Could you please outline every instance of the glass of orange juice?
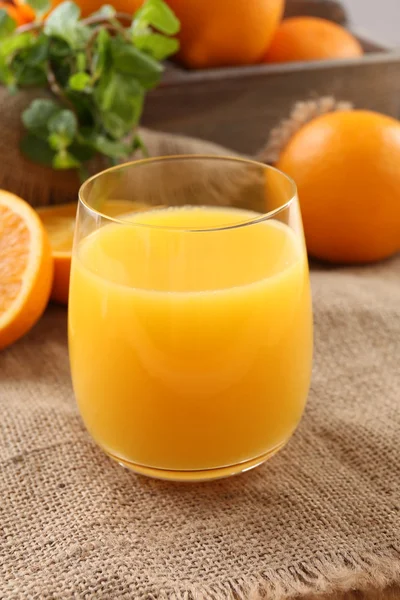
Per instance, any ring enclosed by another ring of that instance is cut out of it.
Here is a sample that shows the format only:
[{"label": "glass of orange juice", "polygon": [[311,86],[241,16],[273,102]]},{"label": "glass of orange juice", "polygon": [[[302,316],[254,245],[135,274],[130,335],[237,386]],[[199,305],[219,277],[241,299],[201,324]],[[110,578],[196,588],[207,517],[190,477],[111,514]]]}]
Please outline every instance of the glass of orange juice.
[{"label": "glass of orange juice", "polygon": [[309,388],[312,357],[312,317],[308,267],[299,206],[293,181],[277,170],[249,160],[220,157],[187,156],[144,160],[112,168],[88,180],[81,188],[73,253],[69,307],[69,335],[71,367],[74,390],[84,423],[98,445],[113,459],[139,473],[171,480],[205,480],[237,474],[260,464],[284,447],[301,419]]}]

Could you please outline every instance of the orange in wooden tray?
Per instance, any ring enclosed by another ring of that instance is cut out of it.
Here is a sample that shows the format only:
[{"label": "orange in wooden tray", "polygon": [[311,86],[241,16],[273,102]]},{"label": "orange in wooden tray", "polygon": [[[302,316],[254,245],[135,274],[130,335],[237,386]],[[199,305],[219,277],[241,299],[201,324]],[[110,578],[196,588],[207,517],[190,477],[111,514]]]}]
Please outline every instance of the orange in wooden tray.
[{"label": "orange in wooden tray", "polygon": [[11,3],[0,1],[0,10],[5,10],[12,19],[16,22],[19,27],[30,22],[34,20],[34,13],[32,9],[27,5],[17,6]]},{"label": "orange in wooden tray", "polygon": [[[51,293],[51,299],[57,302],[64,304],[68,303],[69,284],[73,241],[77,203],[67,204],[38,208],[37,211],[42,222],[49,236],[54,263],[54,274],[53,285]],[[108,216],[117,217],[126,213],[135,212],[148,209],[147,205],[125,200],[106,201],[103,211]]]},{"label": "orange in wooden tray", "polygon": [[31,6],[23,0],[14,0],[14,4],[16,5],[19,17],[22,22],[21,24],[25,23],[29,23],[35,20],[35,13]]},{"label": "orange in wooden tray", "polygon": [[53,264],[50,245],[47,234],[41,222],[33,208],[20,198],[4,190],[0,190],[0,349],[4,348],[23,336],[35,323],[44,311],[48,301],[52,284]]},{"label": "orange in wooden tray", "polygon": [[178,56],[181,62],[190,68],[207,68],[232,65],[245,65],[259,62],[266,51],[282,16],[284,7],[284,0],[231,0],[227,2],[211,0],[167,0],[168,4],[181,22],[181,30],[179,35],[180,49]]},{"label": "orange in wooden tray", "polygon": [[328,20],[309,16],[288,18],[279,25],[269,47],[265,58],[266,62],[278,63],[296,61],[303,61],[359,57],[363,54],[363,50],[357,39],[341,26]]},{"label": "orange in wooden tray", "polygon": [[[227,1],[217,0],[165,0],[180,21],[181,29],[179,34],[180,48],[178,58],[186,67],[196,69],[235,65],[246,65],[260,62],[273,36],[284,11],[285,0],[231,0]],[[143,0],[117,0],[113,4],[117,9],[131,14],[143,5]],[[94,7],[97,0],[78,0],[86,14],[88,6]],[[53,0],[53,5],[62,1],[63,0]]]}]

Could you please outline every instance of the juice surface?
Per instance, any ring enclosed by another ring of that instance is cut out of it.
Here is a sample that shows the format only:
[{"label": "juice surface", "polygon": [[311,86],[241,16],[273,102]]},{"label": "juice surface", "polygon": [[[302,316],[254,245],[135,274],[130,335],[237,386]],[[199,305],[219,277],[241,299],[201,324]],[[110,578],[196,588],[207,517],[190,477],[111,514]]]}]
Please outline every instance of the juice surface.
[{"label": "juice surface", "polygon": [[286,443],[302,415],[310,380],[312,345],[312,332],[307,260],[302,244],[288,226],[273,220],[238,227],[234,225],[255,217],[254,213],[234,209],[184,207],[156,210],[131,216],[132,223],[108,224],[85,238],[76,248],[72,266],[69,317],[70,355],[75,394],[85,423],[95,440],[110,454],[130,464],[170,470],[201,470],[233,465],[262,455]]}]

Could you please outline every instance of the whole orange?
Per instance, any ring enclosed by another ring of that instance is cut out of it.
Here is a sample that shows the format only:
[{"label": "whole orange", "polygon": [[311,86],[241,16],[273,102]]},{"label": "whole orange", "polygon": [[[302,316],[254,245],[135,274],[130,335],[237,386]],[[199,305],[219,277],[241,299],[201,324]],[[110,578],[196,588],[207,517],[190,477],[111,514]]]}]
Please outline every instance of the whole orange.
[{"label": "whole orange", "polygon": [[25,24],[29,23],[35,20],[35,13],[33,9],[23,0],[14,0],[14,2],[16,6],[22,23]]},{"label": "whole orange", "polygon": [[349,32],[339,25],[324,19],[313,17],[293,17],[283,21],[277,29],[265,57],[265,62],[283,62],[316,60],[340,58],[348,58],[361,56],[363,52],[361,45]]},{"label": "whole orange", "polygon": [[333,112],[317,118],[300,129],[289,142],[276,165],[292,177],[297,183],[308,251],[311,255],[331,262],[348,263],[364,263],[385,258],[400,250],[400,121],[371,111],[354,110]]},{"label": "whole orange", "polygon": [[[142,4],[144,0],[113,0],[109,3],[115,8],[117,12],[126,13],[130,15],[134,14]],[[104,5],[108,3],[104,0],[74,0],[81,10],[81,16],[84,18],[100,9]],[[51,0],[52,8],[54,8],[63,2],[65,0]]]},{"label": "whole orange", "polygon": [[33,18],[28,18],[28,14],[25,10],[25,7],[21,8],[13,4],[0,1],[0,10],[5,10],[8,14],[17,24],[17,26],[23,25],[33,20],[34,15],[32,10]]},{"label": "whole orange", "polygon": [[265,53],[283,13],[284,0],[231,0],[227,2],[223,0],[166,0],[181,22],[180,42],[181,46],[178,59],[189,68],[204,68],[231,65],[241,65],[259,62]]}]

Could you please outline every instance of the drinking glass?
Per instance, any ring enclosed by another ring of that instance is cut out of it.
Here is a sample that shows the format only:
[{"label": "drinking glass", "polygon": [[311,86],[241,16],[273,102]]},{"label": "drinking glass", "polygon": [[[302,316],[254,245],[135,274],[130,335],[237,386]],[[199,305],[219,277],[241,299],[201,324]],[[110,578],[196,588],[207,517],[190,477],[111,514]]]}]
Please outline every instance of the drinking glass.
[{"label": "drinking glass", "polygon": [[69,308],[69,342],[73,386],[82,419],[93,438],[109,456],[137,473],[171,480],[206,480],[233,475],[263,463],[285,445],[300,422],[309,389],[312,357],[312,318],[308,266],[299,206],[294,182],[278,170],[250,160],[210,156],[182,156],[142,160],[109,169],[89,179],[80,190],[72,263]]}]

